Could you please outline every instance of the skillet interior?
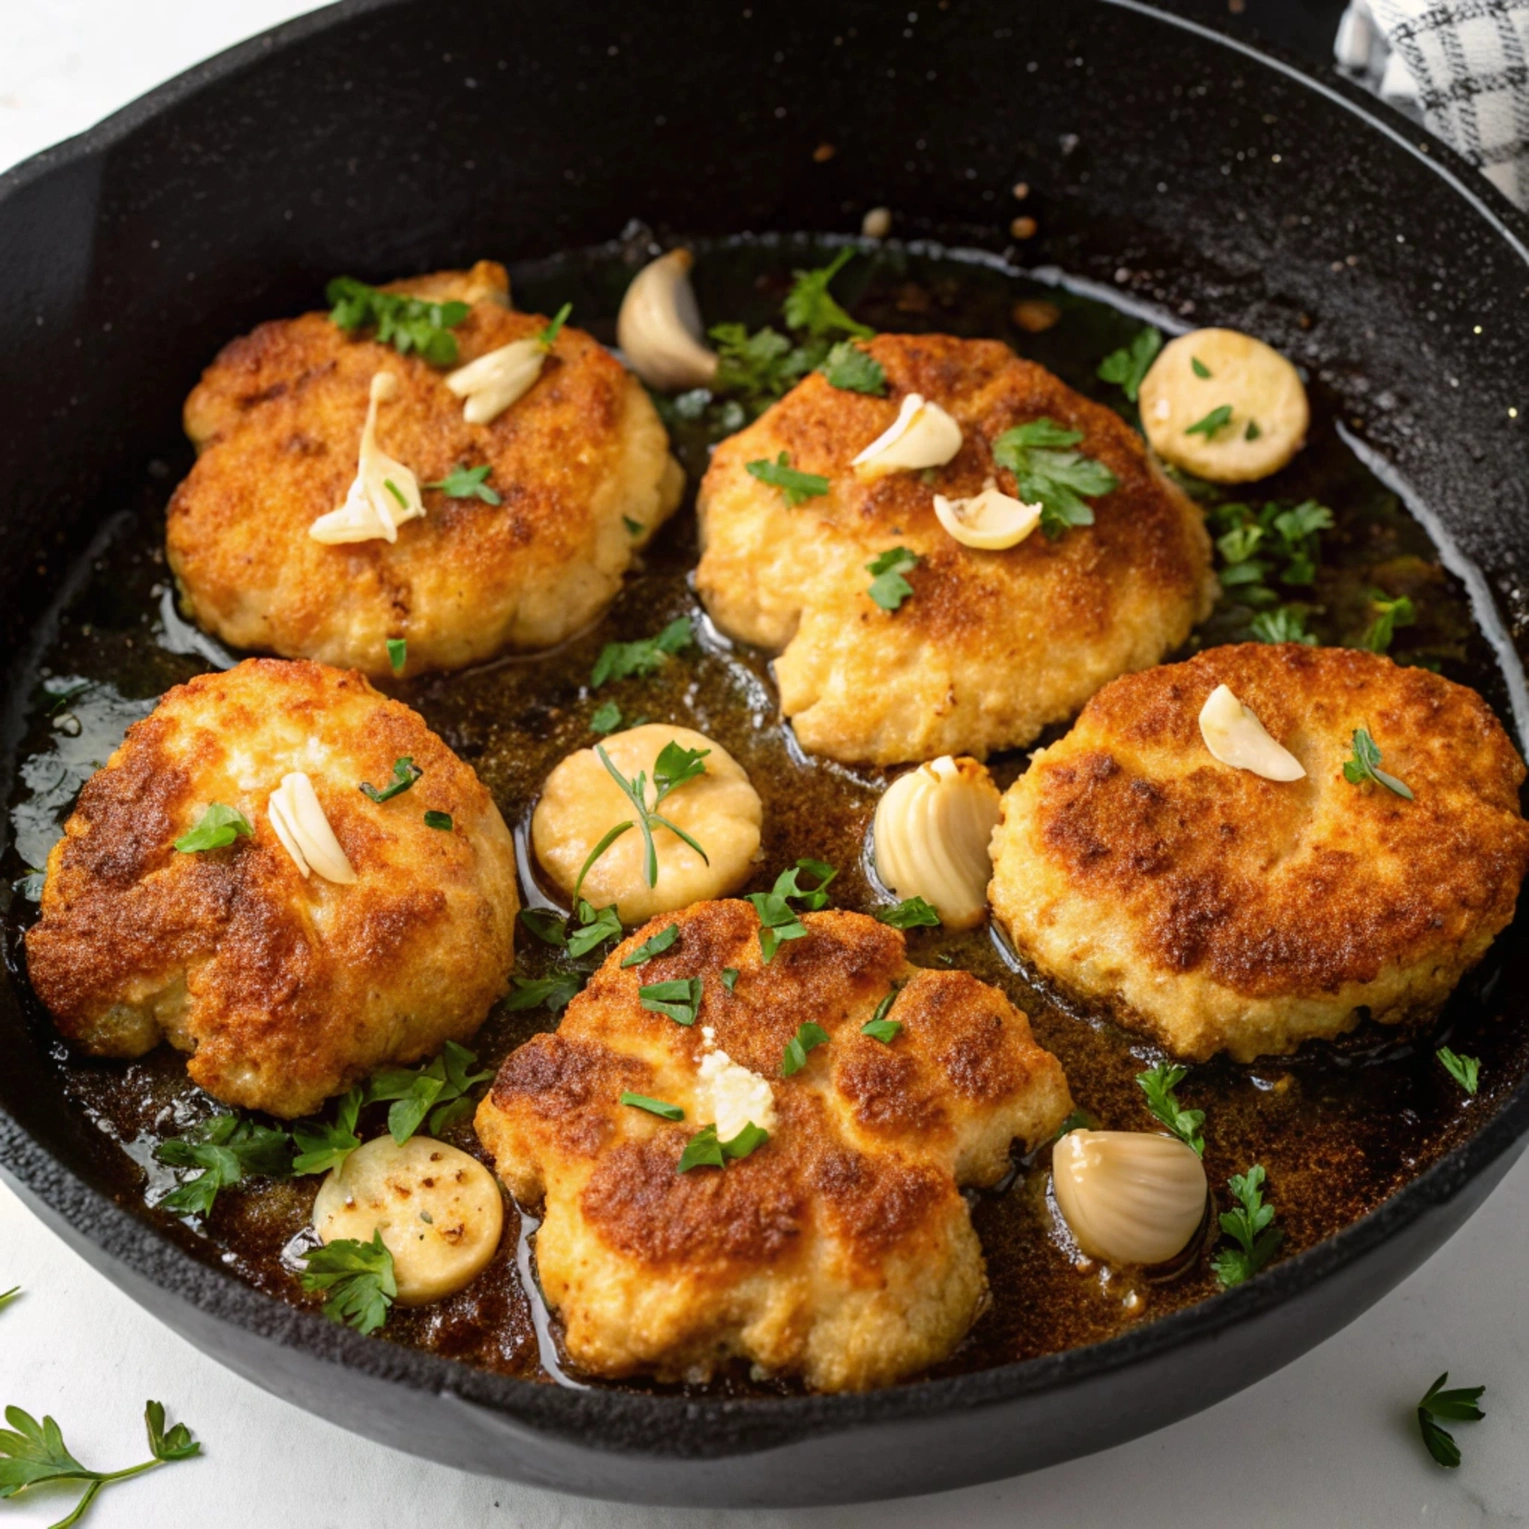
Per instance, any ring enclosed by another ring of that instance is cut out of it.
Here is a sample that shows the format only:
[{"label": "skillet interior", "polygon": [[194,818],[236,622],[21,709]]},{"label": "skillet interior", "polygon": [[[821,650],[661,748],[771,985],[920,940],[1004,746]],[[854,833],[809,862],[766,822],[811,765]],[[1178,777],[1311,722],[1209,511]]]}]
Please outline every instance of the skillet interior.
[{"label": "skillet interior", "polygon": [[[843,7],[819,26],[769,9],[698,17],[684,58],[622,7],[516,18],[402,4],[294,24],[278,60],[257,43],[171,87],[57,160],[10,176],[0,247],[22,290],[0,320],[14,429],[0,449],[14,491],[6,600],[14,651],[85,538],[175,429],[185,387],[221,340],[265,316],[300,308],[335,269],[376,276],[502,252],[524,258],[613,236],[627,213],[691,234],[788,227],[852,228],[867,205],[893,205],[901,228],[1002,249],[1014,179],[1029,180],[1042,233],[1023,256],[1269,336],[1340,396],[1354,430],[1395,464],[1496,591],[1511,630],[1521,630],[1512,558],[1525,545],[1525,455],[1513,406],[1513,353],[1522,342],[1523,247],[1432,168],[1299,80],[1135,11],[1091,5],[1019,18],[1006,8],[937,12],[904,29],[870,7]],[[106,1144],[59,1104],[56,1081],[5,994],[11,1068],[1,1084],[0,1157],[132,1291],[251,1377],[364,1430],[457,1463],[586,1491],[673,1501],[802,1501],[886,1495],[1020,1470],[1155,1427],[1262,1375],[1361,1310],[1457,1224],[1507,1165],[1501,1154],[1529,1113],[1523,1088],[1480,1135],[1360,1225],[1243,1290],[1099,1348],[868,1397],[717,1403],[534,1389],[375,1344],[254,1296],[105,1202]],[[469,1399],[432,1408],[429,1429],[396,1381]],[[1518,948],[1510,943],[1504,991],[1521,991]],[[1424,227],[1406,213],[1433,202]]]}]

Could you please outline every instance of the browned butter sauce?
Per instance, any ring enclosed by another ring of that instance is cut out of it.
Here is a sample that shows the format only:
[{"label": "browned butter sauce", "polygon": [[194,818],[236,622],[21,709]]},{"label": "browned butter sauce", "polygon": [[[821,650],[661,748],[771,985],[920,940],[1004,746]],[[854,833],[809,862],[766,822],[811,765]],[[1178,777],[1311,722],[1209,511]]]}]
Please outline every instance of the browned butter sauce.
[{"label": "browned butter sauce", "polygon": [[[715,737],[749,772],[765,803],[763,860],[748,890],[767,889],[778,870],[807,855],[838,866],[837,904],[867,910],[878,904],[862,864],[865,833],[887,775],[804,758],[778,721],[766,656],[733,649],[710,630],[687,583],[698,553],[688,501],[599,625],[555,652],[393,686],[479,772],[522,842],[541,781],[562,756],[595,740],[588,721],[600,701],[615,699],[626,719],[681,723]],[[1403,1039],[1368,1026],[1338,1045],[1311,1045],[1293,1059],[1197,1066],[1179,1092],[1184,1105],[1206,1111],[1206,1169],[1225,1209],[1227,1176],[1262,1162],[1290,1257],[1373,1208],[1488,1115],[1529,1063],[1523,1028],[1505,1022],[1495,960],[1489,957],[1431,1034]],[[121,507],[79,568],[37,671],[9,807],[12,832],[4,870],[16,882],[7,931],[12,970],[22,971],[19,934],[36,914],[26,873],[41,864],[82,783],[162,691],[219,661],[219,650],[177,618],[162,555],[164,501],[190,462],[185,445],[167,442],[136,504]],[[1344,444],[1318,391],[1310,444],[1290,468],[1243,498],[1324,501],[1338,518],[1325,540],[1311,626],[1324,640],[1355,642],[1367,619],[1365,591],[1378,587],[1416,600],[1419,623],[1398,632],[1392,653],[1478,687],[1506,717],[1503,681],[1458,582],[1444,570],[1425,532]],[[289,1247],[304,1231],[319,1180],[257,1181],[222,1193],[206,1225],[183,1223],[149,1208],[175,1178],[152,1159],[154,1143],[218,1109],[187,1081],[181,1057],[166,1048],[131,1065],[71,1057],[34,1001],[33,1021],[50,1041],[65,1092],[102,1130],[119,1199],[162,1221],[191,1253],[286,1301],[317,1306],[299,1287]],[[972,1212],[987,1258],[993,1300],[942,1373],[973,1370],[1097,1341],[1216,1293],[1205,1255],[1171,1278],[1113,1272],[1079,1259],[1047,1204],[1044,1151],[999,1190],[972,1196]],[[879,329],[998,336],[1081,390],[1131,414],[1121,392],[1095,378],[1097,362],[1141,326],[1103,303],[949,251],[872,246],[834,284],[855,316]],[[908,950],[916,964],[961,966],[1008,991],[1065,1066],[1078,1103],[1108,1128],[1154,1127],[1133,1077],[1159,1056],[1146,1041],[1069,1009],[1025,975],[987,931],[911,931]],[[512,1209],[498,1258],[468,1289],[427,1309],[393,1312],[382,1338],[492,1369],[549,1380],[541,1359],[556,1330],[516,1272],[528,1249]],[[807,238],[698,245],[699,298],[709,319],[775,324],[792,269],[822,263],[825,246]],[[549,312],[572,299],[574,321],[610,343],[621,290],[647,252],[639,240],[559,257],[515,272],[516,306]],[[628,680],[591,696],[585,684],[602,644],[650,635],[680,613],[694,617],[701,643],[650,680]],[[493,1012],[476,1043],[487,1066],[554,1019],[545,1011]],[[665,410],[693,490],[706,464],[711,424],[685,405]],[[1467,1101],[1432,1056],[1442,1040],[1482,1060],[1482,1094]],[[1193,647],[1245,636],[1247,613],[1222,607],[1193,639]],[[522,932],[516,972],[531,977],[552,969],[551,951]],[[734,1394],[786,1388],[751,1381],[741,1366],[712,1385]],[[991,761],[1005,788],[1026,763],[1020,751]],[[446,1133],[455,1144],[477,1150],[469,1121]],[[384,1128],[379,1110],[362,1121],[368,1135]]]}]

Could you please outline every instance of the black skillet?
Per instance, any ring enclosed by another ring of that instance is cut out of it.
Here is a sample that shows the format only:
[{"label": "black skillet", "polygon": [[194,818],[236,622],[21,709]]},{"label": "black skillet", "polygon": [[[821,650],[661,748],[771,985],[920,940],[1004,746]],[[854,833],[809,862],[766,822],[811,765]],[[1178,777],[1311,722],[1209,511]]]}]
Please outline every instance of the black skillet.
[{"label": "black skillet", "polygon": [[[1,621],[12,656],[41,641],[37,620],[94,528],[177,430],[180,400],[218,345],[261,319],[302,310],[335,271],[378,277],[494,256],[519,259],[609,239],[634,215],[662,231],[853,230],[869,205],[896,208],[900,233],[1003,249],[1016,179],[1029,181],[1040,233],[1020,254],[1197,318],[1247,328],[1295,356],[1340,400],[1349,424],[1437,518],[1431,528],[1501,644],[1509,691],[1523,701],[1522,669],[1509,639],[1529,632],[1529,419],[1522,357],[1529,352],[1529,224],[1450,153],[1355,93],[1135,4],[956,0],[667,7],[624,0],[484,6],[463,0],[357,1],[287,25],[177,79],[91,132],[0,178]],[[10,986],[0,991],[0,1164],[32,1207],[92,1263],[178,1331],[256,1383],[360,1432],[455,1465],[567,1490],[639,1501],[728,1505],[829,1502],[919,1492],[1021,1472],[1119,1442],[1201,1409],[1289,1361],[1375,1302],[1454,1231],[1502,1178],[1529,1127],[1529,1082],[1463,1143],[1359,1223],[1236,1290],[1089,1349],[868,1395],[715,1401],[528,1384],[359,1336],[254,1292],[109,1197],[111,1144],[62,1099],[45,1034],[25,1023]],[[1528,943],[1522,923],[1503,936],[1505,993],[1522,993]],[[21,700],[10,686],[8,749]]]}]

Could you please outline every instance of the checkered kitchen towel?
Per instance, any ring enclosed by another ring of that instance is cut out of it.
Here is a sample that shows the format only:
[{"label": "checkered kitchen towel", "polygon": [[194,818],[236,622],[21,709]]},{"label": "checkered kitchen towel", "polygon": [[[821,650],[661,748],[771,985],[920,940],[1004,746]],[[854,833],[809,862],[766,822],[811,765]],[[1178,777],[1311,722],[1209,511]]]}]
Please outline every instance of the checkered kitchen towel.
[{"label": "checkered kitchen towel", "polygon": [[1521,207],[1529,207],[1529,0],[1351,0],[1334,45],[1338,64],[1361,75],[1389,101],[1419,114],[1430,130],[1450,143]]}]

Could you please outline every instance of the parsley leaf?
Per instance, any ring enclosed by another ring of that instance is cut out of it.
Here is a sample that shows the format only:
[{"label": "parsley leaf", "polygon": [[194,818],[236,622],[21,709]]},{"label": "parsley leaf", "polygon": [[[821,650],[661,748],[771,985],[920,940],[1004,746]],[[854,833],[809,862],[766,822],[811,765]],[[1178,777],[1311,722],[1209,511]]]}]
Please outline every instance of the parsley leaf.
[{"label": "parsley leaf", "polygon": [[625,1090],[620,1096],[619,1102],[624,1105],[640,1109],[669,1121],[682,1121],[685,1117],[685,1112],[681,1107],[660,1101],[647,1096]]},{"label": "parsley leaf", "polygon": [[843,340],[834,345],[818,369],[832,386],[839,389],[875,396],[886,396],[886,375],[883,366],[861,346],[852,340]]},{"label": "parsley leaf", "polygon": [[1343,764],[1344,777],[1349,783],[1357,785],[1372,780],[1407,800],[1414,799],[1412,790],[1399,779],[1378,768],[1384,756],[1367,729],[1361,727],[1352,734],[1353,757]]},{"label": "parsley leaf", "polygon": [[874,577],[867,592],[874,603],[886,612],[896,612],[904,601],[914,593],[913,588],[904,576],[922,561],[921,557],[901,547],[894,547],[883,552],[864,566]]},{"label": "parsley leaf", "polygon": [[453,830],[453,820],[450,814],[435,810],[426,810],[423,814],[423,820],[426,826],[432,829],[448,832]]},{"label": "parsley leaf", "polygon": [[751,335],[743,324],[727,323],[713,326],[708,333],[715,344],[719,360],[712,384],[717,392],[739,395],[751,412],[758,413],[786,392],[817,363],[817,357],[804,348],[796,347],[789,338],[766,326]]},{"label": "parsley leaf", "polygon": [[607,700],[598,707],[590,718],[590,730],[605,736],[621,727],[622,721],[622,712],[615,702]]},{"label": "parsley leaf", "polygon": [[828,1043],[830,1038],[827,1032],[814,1022],[805,1022],[798,1027],[795,1034],[785,1047],[780,1067],[781,1077],[791,1077],[806,1065],[808,1053],[815,1048]]},{"label": "parsley leaf", "polygon": [[391,344],[402,356],[414,351],[430,364],[445,367],[458,361],[458,341],[449,331],[467,318],[471,305],[458,301],[438,303],[419,298],[386,293],[351,277],[337,277],[328,284],[325,295],[332,306],[330,318],[340,328],[348,333],[361,328],[375,328],[378,343]]},{"label": "parsley leaf", "polygon": [[782,312],[786,323],[790,328],[804,330],[814,339],[840,333],[859,338],[871,338],[875,331],[853,319],[829,293],[828,288],[833,279],[854,256],[857,251],[846,246],[823,268],[793,271],[794,282],[784,302]]},{"label": "parsley leaf", "polygon": [[679,925],[672,923],[661,931],[637,947],[621,961],[621,967],[627,968],[643,964],[672,947],[679,937]]},{"label": "parsley leaf", "polygon": [[550,321],[537,335],[537,341],[544,351],[551,351],[572,310],[572,302],[565,302]]},{"label": "parsley leaf", "polygon": [[1414,625],[1416,617],[1414,603],[1407,597],[1389,598],[1379,591],[1372,591],[1369,598],[1375,617],[1361,639],[1361,646],[1375,653],[1388,652],[1396,628]]},{"label": "parsley leaf", "polygon": [[1202,379],[1209,379],[1212,375],[1211,371],[1195,356],[1191,356],[1191,366],[1195,376]]},{"label": "parsley leaf", "polygon": [[351,1153],[362,1144],[356,1128],[360,1110],[365,1100],[365,1091],[359,1086],[350,1089],[340,1100],[335,1121],[313,1120],[299,1122],[292,1127],[292,1135],[299,1153],[290,1165],[295,1176],[322,1173],[341,1166]]},{"label": "parsley leaf", "polygon": [[885,1045],[890,1045],[900,1033],[903,1026],[901,1022],[886,1018],[898,997],[899,989],[895,988],[879,1002],[871,1020],[861,1027],[861,1033]]},{"label": "parsley leaf", "polygon": [[1140,385],[1163,343],[1162,333],[1153,326],[1148,326],[1137,333],[1128,347],[1121,348],[1107,355],[1097,368],[1097,376],[1104,381],[1118,384],[1131,402],[1137,401]]},{"label": "parsley leaf", "polygon": [[[799,902],[810,911],[820,911],[828,902],[826,888],[838,873],[821,862],[805,859],[779,874],[770,893],[747,893],[747,900],[753,904],[761,926],[759,934],[763,962],[768,965],[781,943],[805,937],[808,932],[790,902]],[[799,879],[803,871],[816,877],[819,885],[811,890],[800,889]]]},{"label": "parsley leaf", "polygon": [[705,772],[703,760],[710,750],[687,750],[672,740],[658,755],[654,765],[654,798],[651,808],[647,802],[647,780],[645,771],[640,771],[630,780],[621,774],[602,745],[595,745],[595,753],[606,770],[635,809],[637,817],[613,826],[592,849],[580,871],[575,890],[581,887],[590,869],[621,835],[634,826],[639,828],[645,843],[644,875],[649,887],[655,886],[658,878],[657,850],[652,831],[654,824],[666,828],[709,864],[707,853],[693,837],[657,810],[670,793]]},{"label": "parsley leaf", "polygon": [[537,979],[512,977],[512,990],[503,1001],[508,1011],[516,1011],[545,1006],[553,1013],[561,1012],[581,990],[582,984],[580,977],[572,973],[559,973],[547,978]]},{"label": "parsley leaf", "polygon": [[253,837],[253,827],[239,810],[214,801],[207,807],[198,823],[187,833],[174,841],[174,848],[181,853],[195,853],[228,846],[234,843],[237,836]]},{"label": "parsley leaf", "polygon": [[1135,1080],[1145,1093],[1150,1112],[1175,1135],[1203,1157],[1205,1146],[1202,1131],[1205,1115],[1203,1111],[1182,1109],[1174,1091],[1188,1074],[1187,1067],[1161,1062],[1147,1072],[1136,1076]]},{"label": "parsley leaf", "polygon": [[687,979],[678,979],[639,987],[638,994],[643,1009],[666,1015],[677,1023],[688,1027],[695,1023],[702,997],[703,980],[700,976]]},{"label": "parsley leaf", "polygon": [[486,481],[492,470],[490,463],[471,468],[459,464],[442,480],[424,483],[421,487],[440,490],[447,498],[463,499],[476,498],[492,506],[499,506],[503,501],[498,492],[487,485]]},{"label": "parsley leaf", "polygon": [[1481,1421],[1485,1415],[1477,1404],[1485,1390],[1484,1386],[1444,1390],[1449,1376],[1447,1370],[1435,1380],[1417,1406],[1417,1418],[1422,1439],[1431,1456],[1440,1466],[1456,1469],[1461,1463],[1460,1451],[1452,1435],[1437,1424],[1436,1419],[1458,1422]]},{"label": "parsley leaf", "polygon": [[727,1159],[740,1159],[748,1156],[769,1140],[767,1132],[750,1122],[735,1136],[727,1141],[719,1141],[715,1124],[704,1126],[686,1145],[676,1169],[676,1173],[683,1173],[702,1166],[725,1168]]},{"label": "parsley leaf", "polygon": [[157,1202],[158,1207],[183,1215],[209,1214],[220,1190],[239,1184],[248,1176],[285,1177],[291,1170],[292,1151],[287,1133],[232,1114],[215,1116],[181,1135],[158,1144],[154,1154],[159,1161],[176,1168],[202,1170],[192,1177],[182,1179],[178,1186]]},{"label": "parsley leaf", "polygon": [[876,910],[874,917],[878,920],[900,930],[905,930],[916,927],[938,927],[941,921],[937,911],[920,896],[902,900],[894,906]]},{"label": "parsley leaf", "polygon": [[1055,539],[1071,527],[1093,524],[1094,511],[1084,498],[1096,498],[1113,492],[1119,484],[1115,474],[1100,462],[1072,449],[1084,439],[1083,433],[1062,427],[1046,416],[1006,430],[993,444],[994,463],[1014,473],[1017,496],[1025,503],[1041,505],[1041,528],[1048,539]]},{"label": "parsley leaf", "polygon": [[598,689],[606,683],[635,676],[648,676],[658,671],[669,657],[690,647],[694,640],[693,624],[688,616],[681,616],[667,625],[656,637],[628,642],[607,644],[599,654],[590,679],[591,689]]},{"label": "parsley leaf", "polygon": [[1275,1215],[1274,1206],[1263,1203],[1262,1190],[1266,1175],[1262,1166],[1254,1165],[1243,1175],[1233,1175],[1228,1183],[1238,1204],[1233,1211],[1220,1213],[1219,1222],[1223,1233],[1239,1245],[1235,1248],[1222,1248],[1213,1261],[1213,1271],[1224,1289],[1245,1281],[1267,1264],[1283,1241],[1284,1232],[1272,1225]]},{"label": "parsley leaf", "polygon": [[748,462],[745,470],[758,480],[780,490],[788,507],[793,508],[810,499],[827,495],[831,481],[825,476],[799,471],[791,466],[788,452],[782,450],[774,463],[765,458]]},{"label": "parsley leaf", "polygon": [[544,943],[559,949],[565,949],[568,944],[564,916],[555,910],[544,908],[523,908],[519,915],[520,920],[535,937]]},{"label": "parsley leaf", "polygon": [[412,757],[405,756],[395,760],[392,771],[392,782],[381,791],[364,781],[360,784],[359,789],[372,803],[381,804],[410,789],[422,776],[424,770],[414,765]]},{"label": "parsley leaf", "polygon": [[478,1055],[453,1041],[447,1041],[441,1054],[425,1067],[394,1069],[374,1077],[366,1088],[367,1102],[393,1101],[388,1114],[388,1129],[396,1144],[403,1145],[420,1129],[428,1113],[431,1134],[436,1135],[472,1109],[471,1090],[492,1078],[492,1071],[471,1072]]},{"label": "parsley leaf", "polygon": [[736,968],[724,968],[721,973],[721,980],[724,988],[730,995],[734,992],[740,973]]},{"label": "parsley leaf", "polygon": [[301,1255],[307,1271],[300,1277],[304,1290],[328,1292],[322,1312],[333,1321],[354,1327],[364,1335],[383,1327],[397,1293],[393,1259],[377,1228],[369,1243],[353,1239],[338,1239]]},{"label": "parsley leaf", "polygon": [[1460,1055],[1447,1047],[1437,1049],[1436,1056],[1447,1072],[1468,1095],[1476,1096],[1479,1086],[1479,1059]]},{"label": "parsley leaf", "polygon": [[1233,411],[1230,404],[1219,406],[1187,428],[1184,433],[1188,435],[1201,434],[1208,440],[1213,439],[1217,433],[1230,423]]},{"label": "parsley leaf", "polygon": [[579,928],[567,937],[566,948],[570,957],[579,958],[608,940],[621,938],[622,928],[615,905],[610,905],[597,910],[586,900],[580,899],[578,905]]},{"label": "parsley leaf", "polygon": [[391,669],[395,676],[401,675],[407,661],[407,639],[393,638],[386,641],[386,648]]},{"label": "parsley leaf", "polygon": [[1250,626],[1251,635],[1259,642],[1274,644],[1292,642],[1312,646],[1317,645],[1317,638],[1306,629],[1304,615],[1296,605],[1285,605],[1272,610],[1260,612],[1254,616]]}]

